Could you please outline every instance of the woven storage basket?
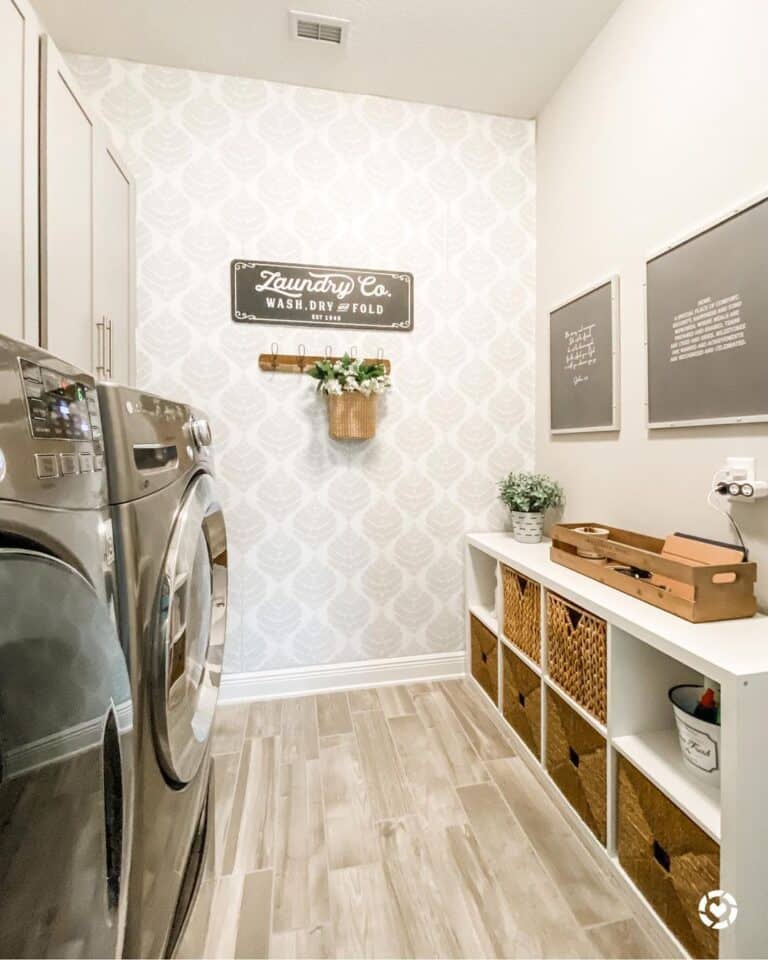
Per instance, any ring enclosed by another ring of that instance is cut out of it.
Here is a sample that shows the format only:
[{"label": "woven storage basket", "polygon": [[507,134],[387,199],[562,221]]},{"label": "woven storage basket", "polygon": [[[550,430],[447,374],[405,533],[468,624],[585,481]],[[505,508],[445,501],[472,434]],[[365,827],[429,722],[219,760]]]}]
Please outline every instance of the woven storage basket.
[{"label": "woven storage basket", "polygon": [[570,706],[552,691],[548,689],[546,693],[547,728],[546,743],[546,767],[558,787],[593,833],[605,845],[607,830],[607,806],[606,741],[593,727]]},{"label": "woven storage basket", "polygon": [[620,863],[666,924],[694,957],[713,958],[719,955],[719,934],[702,923],[698,915],[698,900],[707,892],[719,889],[719,846],[631,764],[619,756],[619,783],[617,844]]},{"label": "woven storage basket", "polygon": [[540,755],[541,739],[541,678],[507,647],[502,645],[503,671],[503,714],[505,718],[538,759]]},{"label": "woven storage basket", "polygon": [[602,723],[606,722],[607,655],[606,650],[607,627],[605,622],[555,594],[547,594],[548,643],[547,650],[549,675],[568,694]]},{"label": "woven storage basket", "polygon": [[472,674],[494,703],[498,705],[498,642],[496,637],[475,615],[470,615],[471,647],[471,664]]},{"label": "woven storage basket", "polygon": [[540,663],[540,585],[514,570],[504,566],[502,572],[504,611],[504,622],[503,627],[505,637],[536,663]]},{"label": "woven storage basket", "polygon": [[332,438],[340,440],[363,440],[373,438],[376,432],[377,397],[374,393],[368,396],[355,391],[335,395],[328,395],[329,434]]}]

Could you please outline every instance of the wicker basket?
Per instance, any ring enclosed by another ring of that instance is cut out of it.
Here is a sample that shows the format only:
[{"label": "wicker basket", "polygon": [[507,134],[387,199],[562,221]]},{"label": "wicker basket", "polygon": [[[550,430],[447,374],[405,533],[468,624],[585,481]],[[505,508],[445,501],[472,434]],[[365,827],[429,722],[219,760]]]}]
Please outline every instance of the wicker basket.
[{"label": "wicker basket", "polygon": [[503,646],[503,716],[538,759],[540,758],[541,736],[541,678],[506,646]]},{"label": "wicker basket", "polygon": [[607,780],[606,763],[607,753],[606,740],[581,716],[568,704],[549,688],[546,693],[547,732],[546,737],[546,766],[551,777],[585,823],[602,843],[606,844],[607,826]]},{"label": "wicker basket", "polygon": [[504,566],[502,572],[504,611],[503,632],[508,640],[536,663],[540,663],[540,585],[514,570]]},{"label": "wicker basket", "polygon": [[631,764],[619,756],[618,827],[617,843],[620,863],[672,932],[676,935],[693,957],[709,958],[718,957],[718,933],[700,922],[698,912],[699,899],[705,894],[720,887],[719,846]]},{"label": "wicker basket", "polygon": [[470,615],[471,651],[471,664],[472,674],[494,703],[498,705],[498,644],[496,636],[474,615]]},{"label": "wicker basket", "polygon": [[606,650],[606,622],[550,592],[547,597],[548,649],[548,668],[550,677],[568,694],[602,723],[606,722],[607,655]]},{"label": "wicker basket", "polygon": [[376,432],[377,396],[373,394],[367,396],[354,390],[337,395],[328,395],[329,434],[335,440],[365,440],[374,437]]}]

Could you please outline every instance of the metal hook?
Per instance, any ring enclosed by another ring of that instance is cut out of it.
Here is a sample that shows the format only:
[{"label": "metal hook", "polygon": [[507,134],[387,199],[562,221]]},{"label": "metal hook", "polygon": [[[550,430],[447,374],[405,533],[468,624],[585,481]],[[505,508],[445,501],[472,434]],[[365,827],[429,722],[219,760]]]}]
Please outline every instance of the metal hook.
[{"label": "metal hook", "polygon": [[384,359],[384,352],[383,348],[379,347],[377,350],[377,360],[381,361],[382,360]]},{"label": "metal hook", "polygon": [[279,346],[277,342],[272,342],[271,347],[272,360],[271,362],[273,372],[277,369],[277,358],[278,354]]},{"label": "metal hook", "polygon": [[349,352],[351,359],[357,359],[357,353],[358,349],[356,345],[352,345]]},{"label": "metal hook", "polygon": [[300,372],[304,373],[306,350],[305,344],[299,344],[298,349],[298,364]]},{"label": "metal hook", "polygon": [[332,355],[332,346],[328,345],[327,345],[324,350],[325,356],[326,359],[330,359]]}]

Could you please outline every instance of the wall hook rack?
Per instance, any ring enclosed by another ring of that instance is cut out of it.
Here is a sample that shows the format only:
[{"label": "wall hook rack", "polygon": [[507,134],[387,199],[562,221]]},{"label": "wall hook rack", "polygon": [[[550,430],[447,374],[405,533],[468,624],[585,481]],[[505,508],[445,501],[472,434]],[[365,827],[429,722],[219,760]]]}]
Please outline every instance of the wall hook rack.
[{"label": "wall hook rack", "polygon": [[[330,346],[323,355],[307,355],[305,345],[299,345],[297,354],[292,355],[278,353],[276,344],[272,344],[272,352],[259,355],[259,368],[264,372],[306,373],[316,362],[326,360],[334,362],[343,358],[332,355]],[[362,363],[381,363],[388,375],[391,371],[391,362],[383,357],[383,351],[379,350],[380,357],[374,358],[365,358]]]}]

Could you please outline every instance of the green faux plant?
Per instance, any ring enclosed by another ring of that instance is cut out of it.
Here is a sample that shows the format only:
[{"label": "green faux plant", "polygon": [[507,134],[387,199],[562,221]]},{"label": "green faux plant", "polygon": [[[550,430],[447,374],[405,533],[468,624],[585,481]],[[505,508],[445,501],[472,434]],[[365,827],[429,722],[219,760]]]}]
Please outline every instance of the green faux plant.
[{"label": "green faux plant", "polygon": [[328,395],[340,395],[344,392],[359,392],[366,396],[384,393],[391,387],[391,381],[383,364],[379,362],[367,362],[359,361],[346,354],[340,361],[322,360],[315,363],[306,373],[318,381],[317,390]]},{"label": "green faux plant", "polygon": [[547,509],[561,506],[564,501],[563,487],[546,475],[522,471],[513,472],[498,482],[499,498],[512,512],[533,513],[542,513]]}]

